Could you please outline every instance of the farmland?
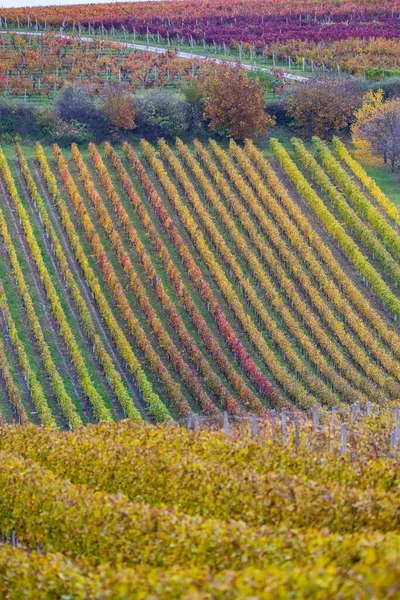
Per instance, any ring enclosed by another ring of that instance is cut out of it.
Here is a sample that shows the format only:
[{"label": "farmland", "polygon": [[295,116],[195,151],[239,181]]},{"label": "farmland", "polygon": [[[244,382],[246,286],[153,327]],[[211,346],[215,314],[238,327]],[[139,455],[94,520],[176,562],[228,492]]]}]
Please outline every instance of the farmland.
[{"label": "farmland", "polygon": [[4,393],[1,408],[5,420],[31,421],[53,426],[78,428],[83,423],[118,420],[128,416],[135,420],[168,421],[185,418],[190,411],[218,419],[224,412],[237,417],[249,412],[265,418],[268,410],[294,407],[309,411],[315,404],[338,409],[348,404],[373,402],[385,407],[398,398],[400,389],[398,317],[400,306],[396,291],[400,276],[398,262],[400,213],[336,137],[332,147],[315,137],[312,150],[294,138],[290,152],[273,138],[268,156],[248,141],[243,148],[232,141],[228,150],[212,140],[208,146],[196,141],[191,148],[178,139],[174,145],[161,140],[154,146],[143,140],[137,149],[127,143],[120,147],[90,145],[65,151],[58,147],[29,149],[17,145],[15,154],[0,155],[2,208],[2,308]]},{"label": "farmland", "polygon": [[390,429],[390,419],[371,415],[354,424],[351,451],[343,456],[333,444],[329,453],[320,448],[329,438],[332,445],[335,435],[302,428],[299,447],[295,447],[292,435],[285,445],[278,434],[264,428],[261,440],[191,431],[181,428],[132,423],[93,425],[70,433],[34,427],[0,427],[0,526],[10,544],[0,544],[0,586],[12,597],[34,598],[40,587],[51,597],[96,598],[234,598],[256,597],[261,599],[298,597],[305,598],[395,598],[398,594],[399,547],[398,518],[397,459],[375,453]]},{"label": "farmland", "polygon": [[128,3],[0,9],[0,597],[11,600],[243,600],[389,600],[399,598],[400,314],[400,70],[399,0],[318,1],[314,0],[162,0]]},{"label": "farmland", "polygon": [[212,2],[190,1],[119,3],[117,11],[114,4],[86,5],[64,7],[61,12],[57,7],[2,9],[0,26],[9,29],[54,30],[76,34],[105,36],[154,45],[188,49],[194,53],[237,57],[249,60],[252,65],[256,60],[267,61],[273,66],[283,66],[309,70],[341,70],[360,75],[369,70],[372,74],[378,70],[397,72],[399,57],[398,41],[399,35],[398,21],[400,6],[397,0],[382,2],[362,0],[356,3],[345,0],[336,3],[310,1],[298,3],[292,0],[271,1],[227,0]]}]

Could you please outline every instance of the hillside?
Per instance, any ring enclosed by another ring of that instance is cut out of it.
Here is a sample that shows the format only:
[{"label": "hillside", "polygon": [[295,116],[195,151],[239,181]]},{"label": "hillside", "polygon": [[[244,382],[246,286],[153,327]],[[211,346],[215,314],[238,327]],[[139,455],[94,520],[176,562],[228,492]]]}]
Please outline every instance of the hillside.
[{"label": "hillside", "polygon": [[153,426],[129,422],[88,426],[72,433],[35,427],[0,426],[0,526],[5,543],[0,543],[0,589],[10,598],[37,598],[38,589],[47,598],[101,599],[158,598],[234,599],[239,598],[396,598],[399,592],[399,569],[398,460],[390,457],[384,441],[390,429],[391,417],[369,415],[352,424],[351,453],[341,454],[331,427],[319,433],[313,428],[302,428],[299,447],[294,445],[292,433],[286,444],[281,441],[278,431],[263,430],[261,440],[191,431],[173,426]]},{"label": "hillside", "polygon": [[143,140],[137,152],[131,145],[79,148],[73,144],[71,151],[16,146],[15,152],[0,155],[1,244],[1,410],[3,419],[75,428],[84,423],[119,420],[127,416],[134,420],[169,421],[184,418],[190,411],[219,420],[224,412],[237,417],[249,412],[264,418],[268,410],[295,407],[304,411],[318,405],[327,408],[372,402],[384,407],[400,397],[399,340],[398,319],[400,304],[396,290],[399,280],[400,216],[396,207],[374,183],[337,138],[331,147],[316,139],[312,148],[294,139],[289,152],[274,139],[267,155],[248,142],[243,149],[232,141],[228,152],[212,140],[207,147],[196,141],[191,148],[179,140],[172,146],[161,140],[156,148]]}]

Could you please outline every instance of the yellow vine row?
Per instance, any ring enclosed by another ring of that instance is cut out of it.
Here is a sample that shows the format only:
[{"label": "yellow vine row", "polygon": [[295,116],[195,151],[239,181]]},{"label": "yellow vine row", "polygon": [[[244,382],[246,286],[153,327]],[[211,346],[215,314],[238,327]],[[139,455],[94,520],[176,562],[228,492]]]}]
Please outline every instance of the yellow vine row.
[{"label": "yellow vine row", "polygon": [[148,408],[159,421],[167,420],[172,422],[172,418],[168,410],[153,389],[121,328],[115,318],[103,293],[99,282],[88,262],[73,223],[70,217],[66,206],[60,195],[54,175],[50,169],[41,144],[37,144],[36,155],[41,167],[43,175],[54,202],[60,214],[61,220],[67,234],[76,257],[99,307],[101,313],[108,327],[120,353],[124,359],[138,386],[147,404]]},{"label": "yellow vine row", "polygon": [[132,419],[141,419],[141,415],[136,407],[125,386],[119,373],[115,367],[112,359],[107,352],[104,347],[100,337],[96,332],[95,326],[85,301],[76,282],[73,274],[70,269],[63,250],[44,204],[43,200],[39,194],[35,183],[30,172],[28,164],[19,145],[17,145],[17,154],[23,175],[35,207],[39,215],[42,223],[51,241],[53,250],[58,260],[62,274],[70,290],[79,312],[80,317],[83,324],[85,333],[93,343],[93,348],[96,355],[102,364],[110,385],[121,404],[127,416]]},{"label": "yellow vine row", "polygon": [[[399,358],[400,356],[400,338],[394,330],[390,328],[377,311],[372,308],[368,301],[342,269],[327,246],[285,188],[268,162],[251,141],[246,141],[246,151],[266,178],[274,193],[303,234],[306,239],[315,249],[349,299],[367,320],[369,325],[374,327],[378,334],[388,345]],[[320,277],[316,268],[319,262],[313,263],[310,258],[306,262],[313,266],[314,275],[337,308],[343,315],[350,325],[354,322],[354,326],[360,338],[368,346],[373,340],[367,341],[371,333],[360,318],[352,310],[344,295],[339,290],[332,280],[324,275],[322,269]],[[296,234],[297,228],[293,226],[290,220],[273,197],[269,195],[271,202],[267,205],[269,210],[273,211],[279,223],[289,237],[296,243],[296,247],[302,248],[300,244],[302,237]],[[370,346],[371,350],[375,352],[375,346]],[[303,251],[306,249],[303,239]],[[284,229],[286,224],[289,229]]]},{"label": "yellow vine row", "polygon": [[129,281],[130,287],[137,299],[141,309],[154,333],[157,340],[169,358],[175,370],[196,402],[206,414],[215,414],[219,412],[199,381],[196,373],[187,364],[182,355],[169,335],[151,304],[149,299],[118,232],[115,228],[108,211],[94,186],[93,182],[77,146],[72,144],[72,155],[85,188],[88,197],[94,206],[101,225],[108,236],[112,246]]},{"label": "yellow vine row", "polygon": [[317,155],[342,189],[352,201],[359,211],[364,215],[371,225],[384,241],[388,247],[400,257],[400,235],[388,222],[378,209],[374,205],[363,193],[356,183],[337,160],[329,149],[327,145],[318,138],[314,137],[313,142],[317,151]]},{"label": "yellow vine row", "polygon": [[223,385],[217,374],[215,373],[185,326],[183,321],[166,291],[161,280],[157,275],[154,265],[143,244],[117,193],[109,177],[101,158],[94,145],[90,143],[89,151],[98,171],[101,172],[102,179],[106,192],[112,203],[120,222],[126,231],[133,248],[136,252],[147,275],[152,284],[161,303],[181,341],[189,353],[207,383],[220,399],[224,408],[232,414],[238,414],[242,411],[240,406]]},{"label": "yellow vine row", "polygon": [[339,138],[335,137],[333,139],[333,145],[340,159],[344,161],[354,174],[377,201],[387,214],[390,217],[400,226],[400,213],[395,205],[383,192],[377,185],[373,179],[367,174],[359,162],[353,158],[343,142]]},{"label": "yellow vine row", "polygon": [[[0,544],[0,587],[7,590],[9,597],[27,600],[37,600],[38,590],[45,590],[56,598],[92,599],[97,598],[111,598],[121,600],[131,597],[134,589],[135,598],[151,598],[155,600],[173,600],[192,597],[194,589],[198,600],[224,600],[242,597],[268,600],[275,598],[301,597],[304,592],[304,582],[307,581],[307,592],[310,597],[334,597],[340,589],[345,587],[348,597],[363,600],[371,598],[389,597],[399,578],[399,557],[396,546],[400,541],[396,538],[378,534],[367,539],[360,538],[345,541],[347,550],[352,542],[353,553],[342,560],[342,564],[352,565],[345,568],[332,558],[336,548],[319,555],[319,562],[311,559],[305,564],[297,559],[286,561],[284,568],[280,565],[281,555],[276,554],[276,564],[266,565],[261,569],[246,567],[237,570],[225,569],[215,573],[209,568],[174,566],[169,569],[158,569],[151,566],[137,566],[133,569],[126,568],[118,570],[107,565],[92,567],[79,560],[75,561],[62,553],[49,553],[43,554],[19,548],[14,549],[8,544]],[[323,559],[330,565],[322,580],[320,563]],[[274,538],[269,543],[275,547],[278,539]],[[305,554],[298,548],[295,555]],[[357,559],[353,558],[357,551]]]},{"label": "yellow vine row", "polygon": [[[143,153],[158,177],[188,233],[193,240],[200,254],[211,273],[215,281],[255,346],[269,369],[280,383],[284,391],[290,393],[294,401],[303,407],[310,407],[316,403],[316,399],[280,364],[275,355],[266,342],[263,335],[243,306],[227,277],[215,258],[198,226],[192,216],[190,211],[182,201],[176,188],[168,176],[161,161],[156,156],[154,149],[146,142],[142,140],[141,145]],[[240,283],[247,295],[251,297],[262,315],[266,324],[271,320],[262,306],[262,302],[258,298],[254,300],[254,290],[249,286],[247,281],[242,277],[240,267],[236,268],[236,262],[233,256],[230,263],[240,277]],[[195,190],[191,189],[190,193],[191,199],[196,205],[200,216],[205,216],[207,225],[213,232],[214,239],[221,237],[214,225],[204,214],[204,208]],[[278,340],[276,325],[271,323],[271,333],[274,331]],[[228,257],[229,249],[224,252],[224,256]],[[178,160],[179,169],[182,168]]]},{"label": "yellow vine row", "polygon": [[[331,201],[333,205],[348,226],[362,242],[366,248],[372,252],[373,257],[379,260],[387,274],[391,277],[396,284],[400,284],[400,267],[369,226],[364,223],[356,211],[350,206],[345,197],[336,187],[324,170],[313,156],[307,150],[302,142],[297,139],[292,139],[292,144],[299,159],[310,172],[316,182]],[[323,162],[326,166],[330,164],[330,156],[325,154],[325,146],[317,145],[317,155],[323,157]],[[313,143],[317,144],[316,139]],[[333,167],[336,173],[335,165]]]},{"label": "yellow vine row", "polygon": [[112,417],[102,398],[94,386],[75,338],[67,319],[51,277],[43,260],[42,254],[34,233],[28,216],[20,199],[13,179],[4,155],[0,149],[0,168],[4,176],[10,195],[19,215],[30,250],[36,264],[50,303],[53,314],[59,325],[61,334],[65,342],[80,379],[83,390],[93,406],[94,413],[99,420],[110,420]]},{"label": "yellow vine row", "polygon": [[[3,339],[0,336],[0,369],[3,376],[7,392],[8,400],[15,410],[20,424],[25,424],[29,422],[25,408],[23,404],[20,392],[14,380],[14,378],[11,372],[10,365]],[[2,295],[2,285],[0,281],[0,295]],[[3,418],[0,412],[0,421]]]},{"label": "yellow vine row", "polygon": [[385,306],[397,317],[400,315],[400,301],[384,281],[381,276],[371,264],[329,209],[325,205],[313,188],[305,178],[287,152],[279,142],[275,139],[271,139],[270,144],[272,151],[283,167],[285,171],[301,194],[303,196],[331,234],[339,243],[346,254],[365,278],[380,298]]}]

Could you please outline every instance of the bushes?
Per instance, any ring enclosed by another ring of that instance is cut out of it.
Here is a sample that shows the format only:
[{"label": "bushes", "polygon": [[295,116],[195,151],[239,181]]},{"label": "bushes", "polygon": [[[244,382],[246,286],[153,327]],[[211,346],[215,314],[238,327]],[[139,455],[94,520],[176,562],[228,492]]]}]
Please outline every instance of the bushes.
[{"label": "bushes", "polygon": [[170,139],[183,134],[188,130],[188,122],[187,118],[188,110],[188,104],[186,100],[172,95],[165,91],[159,91],[155,92],[149,91],[140,96],[135,99],[135,104],[137,111],[136,121],[137,125],[137,131],[139,135],[148,139],[156,139],[162,137]]},{"label": "bushes", "polygon": [[350,125],[354,112],[361,104],[363,90],[359,81],[352,78],[347,79],[341,78],[314,78],[297,84],[286,93],[285,109],[293,121],[293,125],[307,135],[317,135],[324,138],[329,138],[333,132],[337,132],[346,128]]},{"label": "bushes", "polygon": [[20,103],[10,103],[0,99],[0,134],[2,137],[7,135],[12,136],[20,135],[21,136],[36,135],[37,131],[37,111],[31,106]]}]

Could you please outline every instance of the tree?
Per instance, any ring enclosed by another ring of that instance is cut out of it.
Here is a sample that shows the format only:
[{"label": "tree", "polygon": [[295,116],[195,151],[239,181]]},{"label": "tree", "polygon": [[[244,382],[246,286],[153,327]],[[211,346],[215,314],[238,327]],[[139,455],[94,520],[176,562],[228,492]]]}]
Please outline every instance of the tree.
[{"label": "tree", "polygon": [[369,141],[361,133],[361,128],[365,126],[376,114],[381,107],[384,101],[384,93],[382,89],[378,89],[377,91],[370,90],[364,97],[361,107],[355,111],[354,116],[355,120],[351,126],[352,142],[356,149],[354,152],[355,157],[361,162],[370,166],[379,166],[382,162],[382,158],[372,154]]},{"label": "tree", "polygon": [[127,131],[136,128],[135,118],[136,116],[136,111],[132,95],[125,90],[122,86],[114,86],[108,89],[103,107],[108,121],[114,129]]},{"label": "tree", "polygon": [[307,135],[315,135],[325,138],[329,138],[335,133],[348,127],[352,120],[355,109],[361,105],[363,92],[359,83],[355,79],[333,78],[317,78],[297,83],[294,87],[286,93],[286,110],[293,121],[293,125]]},{"label": "tree", "polygon": [[[99,139],[101,139],[108,135],[108,125],[105,119],[105,115],[92,96],[90,87],[86,86],[68,85],[62,89],[57,98],[55,103],[53,112],[55,117],[68,124],[72,124],[71,130],[77,127],[81,132],[82,128],[78,124],[84,124],[89,131]],[[57,125],[63,129],[62,124]]]},{"label": "tree", "polygon": [[65,122],[70,122],[74,121],[87,124],[91,126],[98,116],[99,110],[97,107],[88,87],[82,87],[74,85],[67,85],[60,92],[56,100],[54,108],[55,114]]},{"label": "tree", "polygon": [[383,158],[385,164],[389,163],[393,172],[397,166],[400,166],[400,99],[394,99],[380,104],[368,117],[357,123],[355,130],[357,133],[358,139],[367,143],[369,151],[372,155]]},{"label": "tree", "polygon": [[172,138],[182,135],[188,128],[187,117],[187,102],[163,90],[158,91],[150,91],[135,97],[135,106],[137,110],[137,115],[136,119],[138,131],[140,135],[147,138],[156,139],[161,137]]},{"label": "tree", "polygon": [[265,93],[263,87],[250,79],[243,68],[238,65],[234,66],[224,63],[216,66],[214,72],[207,74],[202,81],[205,107],[204,108],[203,118],[209,121],[209,127],[214,131],[226,136],[241,140],[258,136],[266,133],[269,125],[273,124],[273,120],[266,114],[266,106]]}]

